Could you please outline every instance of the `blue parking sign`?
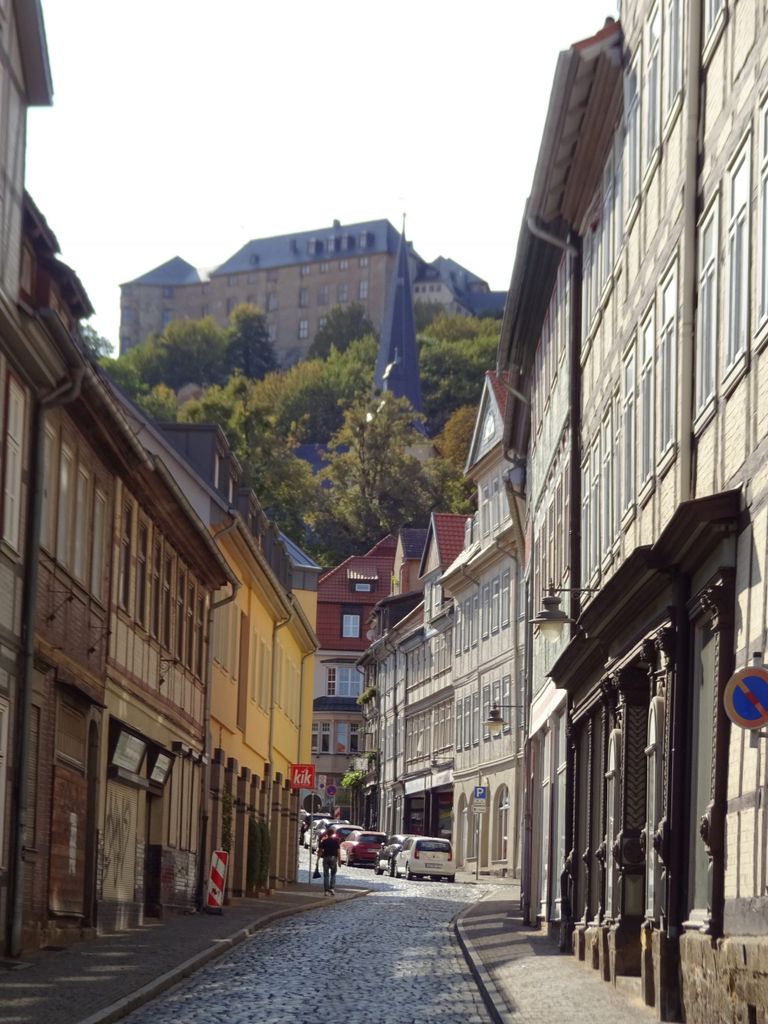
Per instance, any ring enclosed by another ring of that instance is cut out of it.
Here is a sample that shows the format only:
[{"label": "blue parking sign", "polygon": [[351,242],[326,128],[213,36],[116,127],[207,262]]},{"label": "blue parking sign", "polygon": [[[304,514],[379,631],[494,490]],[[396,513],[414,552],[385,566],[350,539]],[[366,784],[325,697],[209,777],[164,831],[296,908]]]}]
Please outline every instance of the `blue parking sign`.
[{"label": "blue parking sign", "polygon": [[483,785],[479,785],[474,787],[474,801],[486,801],[488,794],[488,787]]}]

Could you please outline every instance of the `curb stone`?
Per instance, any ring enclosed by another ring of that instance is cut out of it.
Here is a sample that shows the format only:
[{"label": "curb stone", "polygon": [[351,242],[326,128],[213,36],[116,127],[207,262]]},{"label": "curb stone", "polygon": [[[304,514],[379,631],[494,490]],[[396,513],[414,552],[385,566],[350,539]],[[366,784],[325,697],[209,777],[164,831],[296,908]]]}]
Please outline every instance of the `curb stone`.
[{"label": "curb stone", "polygon": [[[183,981],[202,967],[233,949],[261,930],[277,920],[329,906],[328,901],[318,901],[317,904],[279,910],[248,926],[241,928],[229,937],[213,940],[211,946],[183,962],[127,996],[81,1020],[77,1024],[113,1024]],[[370,894],[370,890],[346,890],[344,901]]]},{"label": "curb stone", "polygon": [[473,976],[494,1024],[513,1024],[513,1017],[512,1010],[493,978],[484,965],[481,957],[464,928],[463,919],[474,907],[470,906],[466,908],[457,915],[454,924],[454,930],[466,961]]}]

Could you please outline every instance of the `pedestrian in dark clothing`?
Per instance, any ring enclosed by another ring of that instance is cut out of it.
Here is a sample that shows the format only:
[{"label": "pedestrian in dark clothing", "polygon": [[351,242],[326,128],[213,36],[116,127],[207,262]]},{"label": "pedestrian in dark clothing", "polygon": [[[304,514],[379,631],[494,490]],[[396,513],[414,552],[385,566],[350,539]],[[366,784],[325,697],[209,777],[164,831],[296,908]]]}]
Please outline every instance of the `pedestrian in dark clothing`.
[{"label": "pedestrian in dark clothing", "polygon": [[324,890],[326,894],[335,895],[335,881],[337,869],[340,862],[340,839],[335,833],[335,825],[329,825],[319,841],[317,864],[322,858],[323,870]]}]

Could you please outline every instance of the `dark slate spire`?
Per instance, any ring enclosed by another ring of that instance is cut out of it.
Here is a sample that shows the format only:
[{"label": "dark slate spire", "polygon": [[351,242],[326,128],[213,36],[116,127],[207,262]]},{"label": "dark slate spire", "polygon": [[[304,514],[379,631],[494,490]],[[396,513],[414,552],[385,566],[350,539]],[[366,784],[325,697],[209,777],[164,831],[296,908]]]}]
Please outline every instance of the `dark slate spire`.
[{"label": "dark slate spire", "polygon": [[388,390],[398,397],[406,397],[417,412],[422,412],[421,392],[408,256],[408,249],[403,226],[398,249],[395,275],[390,283],[375,372],[374,387],[381,391]]}]

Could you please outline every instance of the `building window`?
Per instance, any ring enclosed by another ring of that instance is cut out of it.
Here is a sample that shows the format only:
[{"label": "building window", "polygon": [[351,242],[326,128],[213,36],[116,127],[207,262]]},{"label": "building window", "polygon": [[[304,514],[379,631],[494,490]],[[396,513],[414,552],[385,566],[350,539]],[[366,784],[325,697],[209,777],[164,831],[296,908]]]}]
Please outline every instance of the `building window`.
[{"label": "building window", "polygon": [[299,321],[298,334],[298,339],[307,339],[309,335],[309,323],[307,319],[303,319]]},{"label": "building window", "polygon": [[740,355],[744,353],[747,347],[748,295],[750,272],[749,260],[748,215],[750,184],[749,157],[748,145],[740,154],[730,173],[730,188],[728,234],[728,318],[727,367],[732,366]]},{"label": "building window", "polygon": [[645,143],[646,149],[646,159],[649,164],[660,145],[661,103],[661,19],[660,10],[657,5],[650,16],[647,27],[647,57],[645,91],[646,113],[645,123],[646,135]]},{"label": "building window", "polygon": [[682,7],[681,0],[666,0],[665,13],[664,40],[665,115],[669,113],[675,102],[681,90],[682,82]]},{"label": "building window", "polygon": [[592,573],[599,568],[601,546],[600,517],[600,432],[598,431],[591,449],[591,503],[590,540],[590,565]]},{"label": "building window", "polygon": [[302,277],[310,276],[311,271],[311,264],[302,264],[301,266],[300,273]]},{"label": "building window", "polygon": [[156,540],[153,545],[151,573],[151,633],[156,639],[160,638],[162,577],[162,550],[160,541]]},{"label": "building window", "polygon": [[655,311],[652,307],[649,314],[642,326],[641,335],[641,357],[639,391],[639,411],[641,430],[640,445],[640,485],[644,485],[652,476],[654,461],[654,383],[655,329]]},{"label": "building window", "polygon": [[104,556],[105,532],[107,513],[107,498],[105,493],[97,488],[95,494],[94,501],[92,535],[91,578],[90,587],[92,593],[97,600],[103,600],[104,586]]},{"label": "building window", "polygon": [[312,724],[311,743],[311,754],[318,754],[319,723],[315,722]]},{"label": "building window", "polygon": [[646,919],[657,920],[660,913],[660,867],[653,840],[661,816],[662,800],[663,766],[662,756],[664,729],[664,698],[656,697],[652,700],[649,712],[646,754],[646,790],[647,798],[646,829]]},{"label": "building window", "polygon": [[298,302],[299,306],[304,308],[309,305],[309,289],[305,287],[299,288],[299,298]]},{"label": "building window", "polygon": [[638,55],[629,69],[625,83],[626,111],[626,125],[628,149],[628,201],[630,208],[639,194],[641,173],[640,102],[640,94],[638,70],[640,60]]},{"label": "building window", "polygon": [[701,226],[699,232],[699,254],[698,283],[699,297],[697,335],[696,370],[696,408],[699,412],[714,395],[716,358],[717,302],[717,208],[716,204]]},{"label": "building window", "polygon": [[501,575],[501,627],[508,627],[510,620],[510,591],[511,575],[509,569]]},{"label": "building window", "polygon": [[603,543],[606,547],[613,541],[613,516],[612,505],[614,492],[613,487],[613,454],[611,413],[610,408],[603,420],[601,431],[601,448],[602,468],[601,491],[601,532]]},{"label": "building window", "polygon": [[366,300],[368,297],[368,290],[369,284],[367,279],[359,281],[358,296],[360,300]]},{"label": "building window", "polygon": [[628,510],[634,502],[635,495],[635,356],[634,346],[625,359],[623,366],[622,419],[622,458],[623,466],[622,489],[622,511]]},{"label": "building window", "polygon": [[327,273],[329,269],[329,265],[328,262],[321,262],[319,266],[319,269],[320,273]]},{"label": "building window", "polygon": [[361,615],[359,609],[345,609],[342,613],[342,637],[347,638],[359,638],[361,635]]},{"label": "building window", "polygon": [[490,532],[490,490],[488,484],[483,484],[481,490],[481,528],[483,536],[487,536]]},{"label": "building window", "polygon": [[704,0],[704,15],[703,38],[706,41],[718,22],[719,19],[724,10],[725,4],[725,0]]},{"label": "building window", "polygon": [[326,671],[327,691],[327,696],[358,697],[362,691],[362,674],[355,666],[329,666]]},{"label": "building window", "polygon": [[345,282],[343,282],[338,284],[337,291],[337,301],[340,303],[348,301],[348,284]]},{"label": "building window", "polygon": [[20,534],[22,490],[22,472],[26,410],[26,397],[24,391],[15,379],[9,375],[8,379],[4,459],[3,502],[3,539],[15,550],[19,550],[21,541]]},{"label": "building window", "polygon": [[165,560],[164,566],[162,586],[162,642],[164,647],[169,650],[171,646],[172,593],[173,567],[173,560],[171,556],[167,556]]},{"label": "building window", "polygon": [[319,287],[318,292],[318,304],[323,306],[328,305],[329,301],[329,285],[324,285]]},{"label": "building window", "polygon": [[482,586],[481,625],[481,634],[484,639],[489,636],[490,628],[491,592],[490,584],[486,584]]},{"label": "building window", "polygon": [[500,611],[500,580],[497,576],[492,582],[491,613],[491,632],[495,634],[499,631]]},{"label": "building window", "polygon": [[139,525],[136,558],[136,593],[135,597],[136,611],[136,620],[144,627],[147,623],[147,595],[149,542],[148,529],[145,523]]},{"label": "building window", "polygon": [[369,264],[369,256],[361,256],[359,259],[359,266],[362,268],[367,268]]},{"label": "building window", "polygon": [[676,343],[677,305],[676,270],[673,270],[662,284],[661,307],[659,382],[659,454],[663,454],[674,444],[676,424]]},{"label": "building window", "polygon": [[347,270],[349,265],[347,259],[341,259],[338,263],[338,269],[341,271]]},{"label": "building window", "polygon": [[768,318],[768,103],[760,110],[760,185],[759,200],[760,222],[759,254],[760,262],[759,304],[759,317],[761,324]]},{"label": "building window", "polygon": [[331,747],[331,722],[321,722],[320,745],[320,753],[330,753]]},{"label": "building window", "polygon": [[[176,629],[176,637],[175,656],[180,661],[183,659],[184,651],[185,609],[186,575],[184,571],[179,569],[177,573],[176,582],[176,593],[175,597],[176,615],[175,625]],[[231,660],[227,662],[231,666]]]},{"label": "building window", "polygon": [[276,292],[272,291],[267,293],[266,308],[268,312],[272,312],[277,311],[278,307],[278,296]]},{"label": "building window", "polygon": [[336,739],[334,752],[338,754],[348,753],[348,723],[344,722],[336,722]]}]

